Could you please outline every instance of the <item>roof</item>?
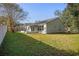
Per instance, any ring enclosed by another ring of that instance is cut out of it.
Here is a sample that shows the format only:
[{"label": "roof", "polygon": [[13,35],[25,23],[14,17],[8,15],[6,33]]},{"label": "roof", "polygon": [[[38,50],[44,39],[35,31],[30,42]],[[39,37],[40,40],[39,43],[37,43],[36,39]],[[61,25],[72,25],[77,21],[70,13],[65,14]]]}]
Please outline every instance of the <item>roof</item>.
[{"label": "roof", "polygon": [[47,23],[58,20],[60,18],[52,18],[50,19],[45,20],[37,22],[36,21],[37,24],[42,23]]},{"label": "roof", "polygon": [[41,21],[40,21],[33,23],[26,23],[26,25],[38,25],[39,24],[52,22],[58,20],[60,18],[52,18],[50,19],[45,20]]}]

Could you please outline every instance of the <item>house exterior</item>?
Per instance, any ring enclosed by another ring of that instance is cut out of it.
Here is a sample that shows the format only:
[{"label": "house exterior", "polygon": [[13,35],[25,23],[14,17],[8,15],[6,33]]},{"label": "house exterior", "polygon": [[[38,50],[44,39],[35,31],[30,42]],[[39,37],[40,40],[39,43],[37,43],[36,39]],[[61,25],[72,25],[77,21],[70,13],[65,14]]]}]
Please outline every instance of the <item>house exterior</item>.
[{"label": "house exterior", "polygon": [[42,21],[37,22],[35,23],[31,23],[26,25],[26,33],[40,33],[44,34],[53,33],[58,33],[65,32],[65,30],[64,25],[60,22],[58,18],[54,18],[56,19],[50,19]]}]

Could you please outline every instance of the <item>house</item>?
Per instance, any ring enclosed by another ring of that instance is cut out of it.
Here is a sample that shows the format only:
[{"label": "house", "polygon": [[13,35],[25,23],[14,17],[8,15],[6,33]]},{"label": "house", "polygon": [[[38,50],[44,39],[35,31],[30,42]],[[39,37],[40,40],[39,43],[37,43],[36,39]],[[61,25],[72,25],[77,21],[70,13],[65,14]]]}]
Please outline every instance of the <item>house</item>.
[{"label": "house", "polygon": [[60,33],[65,31],[64,25],[60,22],[58,18],[54,18],[56,19],[49,19],[42,21],[41,21],[34,23],[26,24],[26,33],[40,33],[44,34],[51,33]]},{"label": "house", "polygon": [[15,31],[26,31],[26,25],[24,24],[16,24],[15,27]]}]

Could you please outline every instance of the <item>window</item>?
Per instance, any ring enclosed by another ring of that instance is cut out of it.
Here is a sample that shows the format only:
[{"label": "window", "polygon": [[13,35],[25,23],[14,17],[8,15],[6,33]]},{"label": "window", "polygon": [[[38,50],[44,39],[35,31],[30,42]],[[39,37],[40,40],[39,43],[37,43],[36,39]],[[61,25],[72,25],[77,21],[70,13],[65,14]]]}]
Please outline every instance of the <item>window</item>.
[{"label": "window", "polygon": [[44,29],[43,26],[39,26],[38,29],[38,31],[42,31]]},{"label": "window", "polygon": [[31,30],[34,31],[34,27],[32,25]]},{"label": "window", "polygon": [[45,27],[41,26],[41,30],[44,30],[44,28]]}]

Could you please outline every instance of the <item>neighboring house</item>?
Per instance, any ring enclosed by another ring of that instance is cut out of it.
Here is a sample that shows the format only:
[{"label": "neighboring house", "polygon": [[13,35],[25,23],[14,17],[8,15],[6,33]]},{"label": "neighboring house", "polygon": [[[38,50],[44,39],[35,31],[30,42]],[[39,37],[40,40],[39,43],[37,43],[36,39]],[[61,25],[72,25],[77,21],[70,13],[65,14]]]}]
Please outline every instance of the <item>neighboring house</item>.
[{"label": "neighboring house", "polygon": [[15,31],[26,31],[26,27],[25,29],[26,25],[22,24],[16,24],[15,27]]},{"label": "neighboring house", "polygon": [[42,21],[41,21],[34,23],[26,24],[26,28],[25,26],[26,30],[26,33],[40,33],[44,34],[51,33],[58,33],[65,32],[65,30],[64,25],[60,22],[58,18],[54,18],[56,19],[50,19]]}]

